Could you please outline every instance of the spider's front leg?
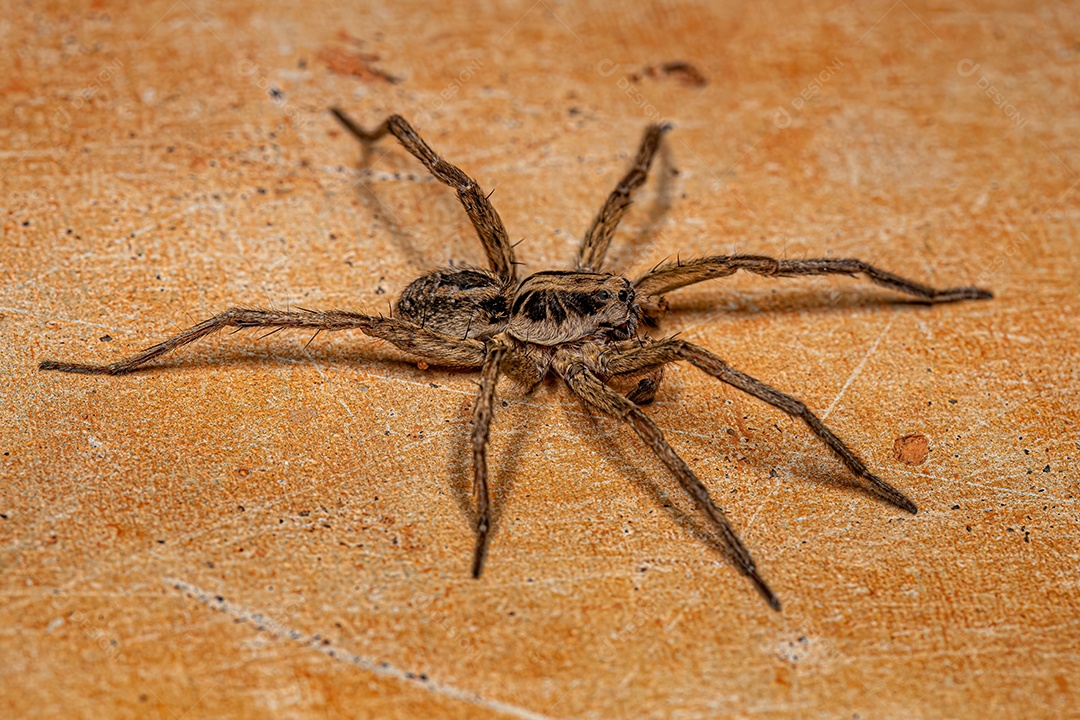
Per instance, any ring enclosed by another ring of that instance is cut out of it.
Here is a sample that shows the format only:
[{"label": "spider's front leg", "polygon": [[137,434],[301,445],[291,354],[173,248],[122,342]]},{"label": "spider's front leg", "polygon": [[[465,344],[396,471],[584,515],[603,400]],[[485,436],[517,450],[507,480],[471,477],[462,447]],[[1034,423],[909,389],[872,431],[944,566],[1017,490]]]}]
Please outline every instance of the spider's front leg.
[{"label": "spider's front leg", "polygon": [[460,367],[481,367],[484,363],[486,355],[484,344],[477,340],[452,338],[399,319],[365,315],[346,311],[324,311],[306,310],[284,311],[231,308],[139,353],[112,363],[100,365],[45,360],[40,363],[39,369],[84,374],[122,375],[133,371],[156,358],[226,327],[241,329],[253,327],[298,328],[314,329],[318,332],[358,329],[368,335],[388,341],[400,349],[442,365]]},{"label": "spider's front leg", "polygon": [[600,271],[611,240],[620,222],[630,205],[634,191],[646,181],[648,172],[662,140],[663,135],[672,126],[654,124],[647,127],[642,139],[632,168],[621,180],[606,200],[583,239],[578,253],[577,266],[580,270]]},{"label": "spider's front leg", "polygon": [[778,260],[767,256],[745,255],[709,256],[708,257],[664,263],[654,268],[637,279],[634,286],[649,319],[654,320],[664,306],[664,295],[680,288],[707,280],[731,276],[740,270],[768,277],[791,277],[836,274],[851,276],[862,274],[876,284],[914,297],[921,301],[934,304],[967,300],[991,299],[993,295],[990,291],[973,286],[939,289],[916,282],[877,268],[860,260],[824,258],[795,260]]},{"label": "spider's front leg", "polygon": [[489,342],[486,358],[482,367],[479,391],[474,409],[471,438],[474,464],[474,488],[477,505],[477,541],[474,552],[472,574],[475,579],[480,577],[486,555],[488,533],[490,525],[490,508],[487,465],[487,447],[495,400],[495,390],[501,366],[508,349],[502,338],[496,338]]},{"label": "spider's front leg", "polygon": [[739,569],[752,580],[771,607],[780,611],[779,599],[758,573],[753,558],[732,527],[724,512],[713,501],[707,488],[667,442],[662,432],[634,402],[608,387],[587,366],[587,361],[569,352],[563,351],[556,354],[554,367],[575,393],[589,406],[628,424],[638,436],[665,465],[719,533]]},{"label": "spider's front leg", "polygon": [[340,123],[366,146],[378,140],[388,133],[394,136],[400,144],[422,163],[435,178],[457,191],[459,201],[468,215],[483,245],[493,270],[503,278],[512,279],[516,276],[516,263],[513,248],[500,217],[478,184],[464,172],[435,153],[403,117],[396,115],[391,115],[373,131],[366,131],[338,108],[331,108],[331,112]]},{"label": "spider's front leg", "polygon": [[900,491],[870,472],[862,460],[799,400],[733,368],[720,358],[707,350],[682,340],[668,339],[635,348],[628,348],[620,354],[605,356],[603,371],[613,376],[635,372],[677,361],[687,361],[712,376],[783,411],[789,415],[801,419],[817,435],[854,475],[866,481],[871,492],[894,505],[913,514],[917,512],[916,504]]}]

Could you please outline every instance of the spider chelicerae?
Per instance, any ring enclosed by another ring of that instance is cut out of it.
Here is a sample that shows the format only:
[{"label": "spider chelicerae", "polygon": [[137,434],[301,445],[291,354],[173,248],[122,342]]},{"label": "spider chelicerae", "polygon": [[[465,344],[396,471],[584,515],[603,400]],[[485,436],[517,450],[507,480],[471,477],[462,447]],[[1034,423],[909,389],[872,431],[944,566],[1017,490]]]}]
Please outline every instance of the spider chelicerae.
[{"label": "spider chelicerae", "polygon": [[936,289],[879,269],[857,259],[779,259],[747,254],[721,255],[663,263],[633,280],[603,270],[606,251],[636,189],[643,184],[668,125],[650,125],[645,132],[632,167],[611,192],[580,244],[573,271],[541,271],[519,280],[514,250],[498,214],[474,179],[435,153],[402,116],[392,115],[373,131],[364,130],[340,110],[331,109],[336,118],[367,147],[389,132],[439,180],[455,190],[484,248],[491,269],[459,266],[435,270],[410,283],[387,318],[339,310],[267,310],[233,307],[135,355],[104,365],[43,361],[39,369],[73,373],[122,375],[182,346],[227,327],[307,328],[317,332],[356,329],[436,365],[480,369],[479,393],[473,410],[471,434],[477,516],[472,576],[481,576],[490,528],[487,449],[498,378],[502,372],[531,389],[550,374],[560,376],[585,405],[626,423],[666,466],[716,530],[735,564],[753,583],[774,609],[781,609],[777,596],[759,575],[754,560],[700,479],[667,442],[662,432],[640,408],[654,399],[666,364],[682,361],[803,421],[871,493],[910,513],[918,512],[914,501],[869,471],[863,461],[800,401],[738,370],[708,350],[674,337],[655,340],[637,334],[641,324],[655,326],[666,308],[665,295],[688,285],[745,271],[773,278],[833,274],[867,276],[872,282],[929,303],[992,298],[991,292],[974,287]]}]

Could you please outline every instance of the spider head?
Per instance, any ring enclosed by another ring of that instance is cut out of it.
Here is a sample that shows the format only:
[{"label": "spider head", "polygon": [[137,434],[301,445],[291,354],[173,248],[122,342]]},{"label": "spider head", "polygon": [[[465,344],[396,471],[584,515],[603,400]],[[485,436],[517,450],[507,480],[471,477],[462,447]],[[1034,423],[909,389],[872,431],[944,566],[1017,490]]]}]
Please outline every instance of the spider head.
[{"label": "spider head", "polygon": [[513,300],[508,331],[515,337],[526,342],[547,346],[598,337],[623,341],[633,336],[640,318],[640,310],[636,302],[634,289],[625,277],[600,273],[551,271],[537,273],[522,281],[517,290]]}]

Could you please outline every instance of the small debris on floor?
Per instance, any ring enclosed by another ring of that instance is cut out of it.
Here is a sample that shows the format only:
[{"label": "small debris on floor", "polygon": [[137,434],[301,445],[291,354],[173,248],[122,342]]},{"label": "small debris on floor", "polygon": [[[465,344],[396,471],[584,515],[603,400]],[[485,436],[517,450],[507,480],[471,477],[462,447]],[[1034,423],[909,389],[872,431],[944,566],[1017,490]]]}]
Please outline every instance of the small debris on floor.
[{"label": "small debris on floor", "polygon": [[893,455],[896,460],[907,465],[922,465],[926,460],[928,455],[929,443],[927,436],[920,434],[911,434],[898,437],[894,444]]}]

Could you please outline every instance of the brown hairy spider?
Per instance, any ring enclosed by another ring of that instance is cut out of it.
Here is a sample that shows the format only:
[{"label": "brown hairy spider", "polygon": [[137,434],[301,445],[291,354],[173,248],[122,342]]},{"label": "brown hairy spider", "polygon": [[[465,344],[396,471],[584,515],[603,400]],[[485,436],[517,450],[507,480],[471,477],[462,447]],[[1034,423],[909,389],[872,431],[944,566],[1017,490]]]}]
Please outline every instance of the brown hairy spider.
[{"label": "brown hairy spider", "polygon": [[[755,255],[721,255],[661,264],[635,280],[603,271],[604,254],[635,190],[642,185],[668,125],[651,125],[646,129],[633,166],[609,196],[581,242],[574,271],[541,271],[518,280],[514,252],[500,217],[475,181],[435,153],[402,117],[393,114],[372,132],[366,131],[336,108],[332,114],[367,147],[389,132],[439,180],[455,190],[482,243],[492,269],[464,266],[434,270],[409,284],[388,318],[338,310],[262,310],[234,307],[137,354],[106,365],[42,361],[39,369],[76,373],[118,375],[132,372],[147,362],[226,327],[310,328],[317,332],[357,329],[436,365],[481,369],[471,435],[477,512],[477,536],[471,574],[478,579],[483,567],[490,524],[486,450],[498,376],[504,372],[531,389],[553,372],[589,407],[627,423],[670,471],[715,528],[739,569],[748,576],[773,608],[780,610],[780,601],[758,573],[754,560],[701,480],[668,444],[662,432],[640,409],[655,397],[665,364],[684,360],[714,377],[801,420],[873,494],[912,514],[918,512],[914,501],[870,472],[862,461],[800,401],[732,367],[709,351],[677,338],[654,340],[636,334],[640,323],[656,324],[668,293],[694,283],[732,275],[739,270],[775,277],[834,274],[867,276],[872,282],[930,303],[992,298],[991,292],[974,287],[937,290],[852,259],[779,260]],[[619,381],[637,385],[624,395],[608,385]]]}]

